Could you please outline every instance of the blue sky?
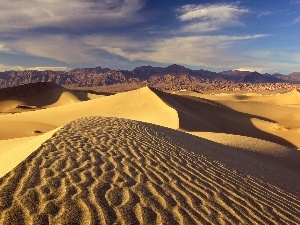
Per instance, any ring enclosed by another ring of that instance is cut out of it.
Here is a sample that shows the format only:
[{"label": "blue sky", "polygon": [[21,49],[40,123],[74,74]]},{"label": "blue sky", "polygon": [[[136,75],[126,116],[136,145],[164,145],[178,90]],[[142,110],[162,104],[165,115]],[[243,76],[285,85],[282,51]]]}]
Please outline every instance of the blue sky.
[{"label": "blue sky", "polygon": [[263,1],[259,0],[237,1],[226,1],[140,0],[17,0],[10,1],[0,0],[0,71],[11,70],[38,69],[67,70],[79,67],[108,67],[114,69],[131,69],[142,65],[165,66],[175,63],[194,69],[205,69],[213,71],[221,71],[234,69],[287,74],[300,70],[300,0],[283,0]]}]

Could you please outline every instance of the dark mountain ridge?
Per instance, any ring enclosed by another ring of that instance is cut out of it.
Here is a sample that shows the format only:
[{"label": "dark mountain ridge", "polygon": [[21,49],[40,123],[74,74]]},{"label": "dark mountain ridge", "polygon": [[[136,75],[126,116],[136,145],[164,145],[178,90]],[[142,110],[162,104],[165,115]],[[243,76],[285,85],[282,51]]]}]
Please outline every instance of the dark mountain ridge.
[{"label": "dark mountain ridge", "polygon": [[207,83],[229,84],[234,83],[290,83],[300,83],[300,73],[294,73],[285,76],[278,74],[261,74],[257,72],[231,70],[218,73],[200,69],[201,70],[193,70],[180,65],[174,64],[164,68],[160,67],[144,66],[138,67],[131,71],[125,70],[114,70],[107,68],[98,67],[94,68],[78,68],[67,72],[63,71],[53,71],[49,70],[45,71],[30,70],[20,71],[12,71],[0,72],[0,88],[15,86],[29,83],[44,82],[53,82],[62,85],[67,85],[79,87],[87,87],[104,86],[116,84],[129,84],[133,83],[140,84],[146,84],[150,86],[161,86],[165,85],[171,88],[182,87],[189,85],[196,86],[200,84]]}]

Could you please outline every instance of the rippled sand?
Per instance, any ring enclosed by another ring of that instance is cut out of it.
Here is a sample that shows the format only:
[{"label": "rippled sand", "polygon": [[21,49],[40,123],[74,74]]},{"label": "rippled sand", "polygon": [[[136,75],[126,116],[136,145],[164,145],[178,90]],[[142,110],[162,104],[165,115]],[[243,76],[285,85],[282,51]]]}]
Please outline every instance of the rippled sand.
[{"label": "rippled sand", "polygon": [[0,224],[149,224],[299,224],[300,207],[299,182],[299,171],[293,171],[285,166],[234,148],[228,147],[175,130],[147,123],[123,119],[96,117],[75,120],[59,130],[38,149],[0,180]]}]

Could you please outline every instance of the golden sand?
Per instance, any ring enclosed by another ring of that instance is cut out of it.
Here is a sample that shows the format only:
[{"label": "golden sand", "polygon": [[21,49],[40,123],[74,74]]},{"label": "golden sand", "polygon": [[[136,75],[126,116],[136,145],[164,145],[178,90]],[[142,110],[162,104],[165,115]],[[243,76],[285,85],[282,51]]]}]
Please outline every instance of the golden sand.
[{"label": "golden sand", "polygon": [[[293,172],[283,166],[272,163],[253,155],[243,154],[237,149],[227,147],[220,150],[223,146],[178,131],[146,123],[122,119],[94,117],[74,121],[59,130],[36,151],[0,180],[0,218],[2,224],[141,224],[281,224],[299,224],[300,202],[298,175],[299,171]],[[225,154],[229,159],[221,159]],[[290,177],[284,177],[287,172]]]},{"label": "golden sand", "polygon": [[[170,94],[146,87],[136,90],[103,97],[83,94],[93,100],[83,102],[79,92],[75,94],[55,86],[52,90],[45,89],[45,95],[35,96],[35,92],[25,98],[17,98],[18,104],[26,104],[31,106],[42,105],[46,109],[31,111],[20,109],[21,113],[0,115],[0,178],[0,224],[300,224],[300,153],[300,141],[299,137],[300,123],[299,92],[295,91],[282,94],[266,95],[252,94],[240,95],[234,94],[204,95],[187,92],[178,95]],[[8,103],[17,103],[7,95],[0,103],[0,111]]]}]

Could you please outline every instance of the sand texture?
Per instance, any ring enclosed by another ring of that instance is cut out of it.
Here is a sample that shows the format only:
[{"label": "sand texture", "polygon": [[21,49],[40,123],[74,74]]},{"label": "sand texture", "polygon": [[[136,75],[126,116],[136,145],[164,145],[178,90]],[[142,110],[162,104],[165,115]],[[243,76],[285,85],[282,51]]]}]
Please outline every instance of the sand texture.
[{"label": "sand texture", "polygon": [[175,130],[147,123],[124,119],[95,117],[76,120],[64,126],[14,169],[0,179],[0,224],[159,224],[300,224],[300,184],[299,179],[300,171],[296,168],[292,169],[256,154],[230,147],[225,146]]},{"label": "sand texture", "polygon": [[[57,128],[53,130],[41,135],[37,137],[28,137],[17,139],[13,139],[0,141],[1,146],[3,147],[0,147],[0,177],[4,176],[7,173],[15,167],[21,162],[27,158],[30,154],[40,147],[40,145],[51,137],[59,128]],[[14,145],[12,144],[14,141]]]}]

